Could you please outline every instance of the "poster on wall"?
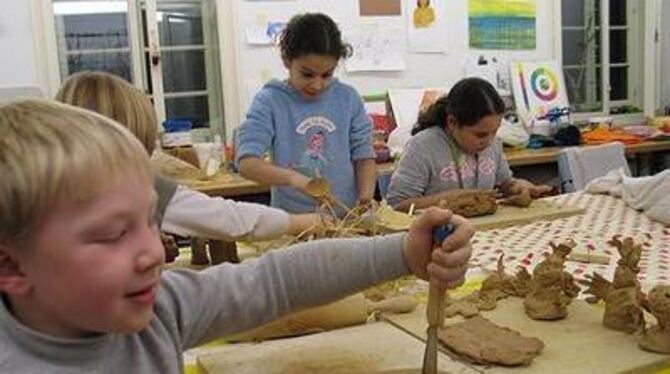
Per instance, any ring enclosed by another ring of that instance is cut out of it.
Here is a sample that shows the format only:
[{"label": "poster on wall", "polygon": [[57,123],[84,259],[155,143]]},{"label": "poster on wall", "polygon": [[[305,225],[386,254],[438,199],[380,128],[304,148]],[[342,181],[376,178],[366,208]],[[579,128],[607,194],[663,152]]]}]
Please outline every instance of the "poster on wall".
[{"label": "poster on wall", "polygon": [[401,15],[401,0],[359,0],[359,8],[360,16],[397,16]]},{"label": "poster on wall", "polygon": [[504,50],[532,50],[536,48],[536,0],[469,0],[468,12],[469,30],[469,44],[472,49]]},{"label": "poster on wall", "polygon": [[405,3],[408,8],[406,13],[407,17],[408,38],[409,48],[412,52],[419,53],[446,53],[447,29],[447,25],[445,17],[445,4],[444,0],[405,0]]},{"label": "poster on wall", "polygon": [[370,28],[353,32],[346,33],[346,41],[352,46],[353,52],[352,56],[347,59],[345,63],[346,72],[379,71],[400,71],[406,69],[403,53],[404,49],[401,30],[388,28]]},{"label": "poster on wall", "polygon": [[542,62],[514,62],[510,64],[513,91],[517,112],[528,124],[530,120],[546,115],[549,110],[556,108],[561,109],[569,106],[561,65],[556,61],[546,61]]}]

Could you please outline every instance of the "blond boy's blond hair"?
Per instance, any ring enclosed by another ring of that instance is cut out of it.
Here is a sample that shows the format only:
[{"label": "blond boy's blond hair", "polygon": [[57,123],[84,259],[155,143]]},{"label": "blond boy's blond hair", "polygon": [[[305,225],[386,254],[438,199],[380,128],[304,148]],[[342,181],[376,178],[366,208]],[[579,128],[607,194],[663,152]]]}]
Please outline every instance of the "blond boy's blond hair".
[{"label": "blond boy's blond hair", "polygon": [[56,205],[70,201],[84,201],[104,191],[106,187],[133,172],[143,177],[151,185],[152,177],[147,153],[137,139],[129,131],[112,120],[92,112],[60,103],[41,100],[25,100],[0,107],[0,244],[16,245],[27,244],[40,222]]},{"label": "blond boy's blond hair", "polygon": [[57,101],[91,110],[113,119],[128,128],[143,144],[147,152],[151,155],[155,147],[158,134],[157,121],[153,106],[147,95],[139,89],[121,78],[104,72],[82,72],[73,75],[67,79],[56,95]]}]

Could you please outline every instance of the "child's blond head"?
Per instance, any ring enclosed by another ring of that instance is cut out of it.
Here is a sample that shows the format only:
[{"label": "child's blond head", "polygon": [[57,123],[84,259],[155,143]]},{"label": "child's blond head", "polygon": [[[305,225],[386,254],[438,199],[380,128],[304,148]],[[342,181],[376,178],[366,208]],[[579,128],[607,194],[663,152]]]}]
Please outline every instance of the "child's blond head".
[{"label": "child's blond head", "polygon": [[59,204],[68,201],[85,201],[101,192],[131,170],[146,178],[149,185],[153,182],[148,157],[143,147],[129,131],[110,119],[85,110],[54,102],[38,100],[25,100],[0,107],[0,244],[24,244],[48,212]]},{"label": "child's blond head", "polygon": [[94,111],[114,120],[127,127],[143,144],[148,153],[152,155],[157,138],[157,121],[153,107],[147,95],[139,89],[121,78],[102,72],[81,72],[73,75],[67,79],[56,95],[56,100],[72,105]]}]

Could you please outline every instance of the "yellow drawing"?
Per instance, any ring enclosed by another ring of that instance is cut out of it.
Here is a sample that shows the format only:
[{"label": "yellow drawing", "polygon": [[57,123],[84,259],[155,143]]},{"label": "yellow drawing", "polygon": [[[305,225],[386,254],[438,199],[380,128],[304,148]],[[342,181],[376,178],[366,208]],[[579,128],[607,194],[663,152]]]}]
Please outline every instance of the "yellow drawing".
[{"label": "yellow drawing", "polygon": [[417,0],[417,6],[413,14],[413,22],[415,28],[429,28],[435,20],[435,13],[433,9],[430,4],[430,0]]}]

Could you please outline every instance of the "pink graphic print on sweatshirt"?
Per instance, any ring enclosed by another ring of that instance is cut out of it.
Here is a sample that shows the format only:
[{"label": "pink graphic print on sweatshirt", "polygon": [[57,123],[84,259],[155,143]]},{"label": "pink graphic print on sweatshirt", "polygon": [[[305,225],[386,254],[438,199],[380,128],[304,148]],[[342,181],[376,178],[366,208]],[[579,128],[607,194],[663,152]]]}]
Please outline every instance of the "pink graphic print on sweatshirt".
[{"label": "pink graphic print on sweatshirt", "polygon": [[[466,160],[460,169],[460,174],[463,181],[474,179],[476,174],[475,172],[478,165],[479,168],[479,174],[482,176],[487,176],[494,175],[496,168],[496,162],[489,156],[482,156],[477,166],[474,158],[467,158]],[[443,182],[452,182],[459,183],[459,171],[456,166],[455,162],[451,162],[441,169],[439,176]]]}]

